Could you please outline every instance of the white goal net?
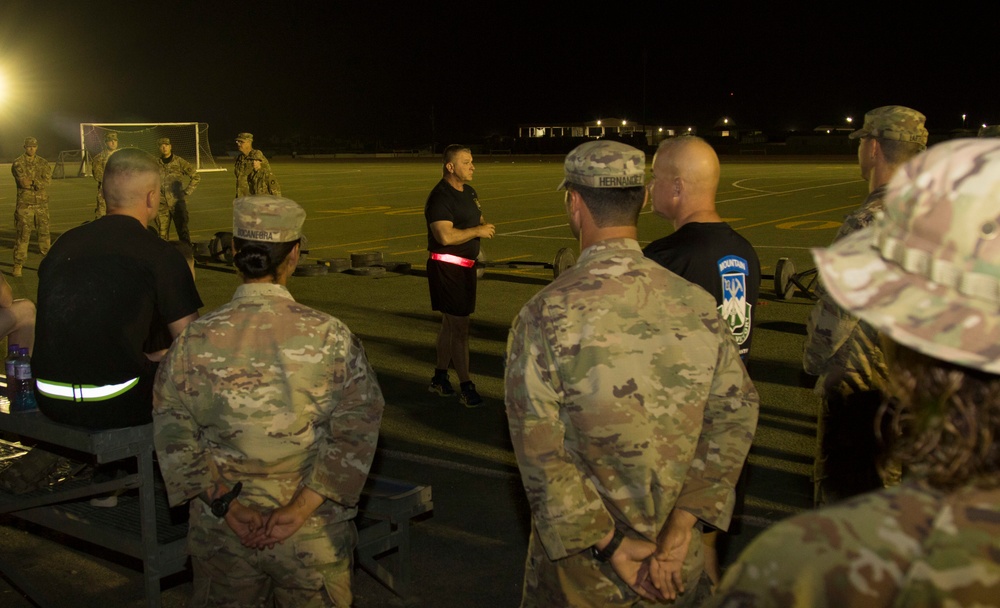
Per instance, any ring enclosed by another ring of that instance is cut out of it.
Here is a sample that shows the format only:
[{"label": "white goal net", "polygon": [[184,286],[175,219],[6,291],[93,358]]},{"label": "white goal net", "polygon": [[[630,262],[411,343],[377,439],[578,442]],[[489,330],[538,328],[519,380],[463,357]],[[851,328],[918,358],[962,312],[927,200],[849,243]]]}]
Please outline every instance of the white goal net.
[{"label": "white goal net", "polygon": [[114,132],[118,137],[118,149],[139,148],[159,157],[158,139],[165,137],[171,139],[172,153],[182,157],[192,163],[198,171],[225,171],[215,163],[208,138],[208,123],[187,122],[189,123],[163,123],[153,124],[131,123],[80,123],[81,148],[83,158],[80,175],[89,175],[91,171],[91,159],[104,150],[104,138],[107,133]]}]

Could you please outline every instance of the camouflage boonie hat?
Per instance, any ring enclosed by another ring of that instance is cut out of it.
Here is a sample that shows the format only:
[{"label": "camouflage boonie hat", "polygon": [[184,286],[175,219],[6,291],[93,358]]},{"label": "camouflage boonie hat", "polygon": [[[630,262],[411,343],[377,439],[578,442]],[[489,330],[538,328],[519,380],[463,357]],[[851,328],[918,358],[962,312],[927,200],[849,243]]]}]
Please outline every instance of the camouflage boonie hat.
[{"label": "camouflage boonie hat", "polygon": [[165,138],[159,138],[157,141],[157,145],[162,145],[166,144],[167,145],[171,145],[171,142],[169,138],[163,137]]},{"label": "camouflage boonie hat", "polygon": [[236,135],[236,142],[245,141],[252,142],[253,136],[251,133],[243,132]]},{"label": "camouflage boonie hat", "polygon": [[906,142],[914,142],[926,146],[928,139],[928,132],[924,125],[925,117],[922,113],[907,107],[895,105],[878,107],[866,113],[863,127],[849,135],[849,140],[867,136]]},{"label": "camouflage boonie hat", "polygon": [[984,125],[979,129],[977,137],[983,138],[1000,137],[1000,125],[990,125],[988,126]]},{"label": "camouflage boonie hat", "polygon": [[118,141],[118,134],[115,132],[110,132],[105,135],[104,140],[105,142],[114,141]]},{"label": "camouflage boonie hat", "polygon": [[259,150],[254,149],[247,154],[247,158],[252,161],[255,160],[263,161],[264,157],[263,153]]},{"label": "camouflage boonie hat", "polygon": [[23,145],[24,147],[35,146],[37,147],[38,143],[36,138],[34,137],[26,137]]},{"label": "camouflage boonie hat", "polygon": [[825,287],[838,303],[900,343],[935,358],[1000,375],[1000,180],[1000,141],[974,138],[953,140],[935,146],[901,166],[889,184],[882,213],[872,225],[847,237],[827,249],[812,250]]},{"label": "camouflage boonie hat", "polygon": [[645,180],[645,153],[626,144],[614,141],[601,140],[584,143],[572,150],[567,156],[564,162],[564,179],[556,189],[563,190],[570,183],[596,188],[622,188],[642,186]]},{"label": "camouflage boonie hat", "polygon": [[277,243],[294,241],[302,237],[301,229],[306,216],[305,210],[292,200],[268,195],[255,195],[239,198],[234,201],[233,232],[234,237],[255,241]]}]

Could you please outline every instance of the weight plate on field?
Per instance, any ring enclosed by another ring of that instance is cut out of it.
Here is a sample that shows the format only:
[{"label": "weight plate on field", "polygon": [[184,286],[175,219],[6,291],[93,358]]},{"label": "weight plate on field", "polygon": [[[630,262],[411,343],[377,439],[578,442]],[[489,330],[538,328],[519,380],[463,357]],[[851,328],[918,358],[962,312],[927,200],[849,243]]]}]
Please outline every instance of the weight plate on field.
[{"label": "weight plate on field", "polygon": [[326,265],[315,263],[300,263],[293,272],[294,276],[305,276],[307,277],[328,275],[329,269]]},{"label": "weight plate on field", "polygon": [[486,269],[487,256],[481,248],[476,260],[477,263],[475,267],[476,273],[477,278],[482,278],[485,273]]},{"label": "weight plate on field", "polygon": [[412,264],[408,262],[398,261],[392,261],[388,262],[384,262],[377,265],[384,268],[389,272],[402,273],[407,273],[412,269]]},{"label": "weight plate on field", "polygon": [[367,267],[383,262],[383,256],[381,252],[360,252],[351,254],[351,264],[352,268]]},{"label": "weight plate on field", "polygon": [[780,258],[776,263],[774,275],[774,287],[776,296],[782,300],[788,299],[793,293],[795,289],[795,285],[790,281],[795,272],[794,265],[790,259],[786,258]]},{"label": "weight plate on field", "polygon": [[230,264],[233,262],[233,232],[217,232],[209,242],[209,252],[213,260],[219,262],[225,261]]},{"label": "weight plate on field", "polygon": [[330,273],[341,273],[351,268],[351,260],[347,258],[326,258],[318,262],[328,267]]},{"label": "weight plate on field", "polygon": [[211,258],[212,256],[210,246],[210,241],[194,241],[192,244],[193,254],[196,259]]},{"label": "weight plate on field", "polygon": [[576,254],[571,248],[560,248],[557,252],[554,258],[553,265],[553,279],[557,278],[563,272],[574,265],[576,261]]},{"label": "weight plate on field", "polygon": [[362,276],[379,276],[385,274],[386,268],[379,266],[365,266],[361,267],[357,267],[347,270],[346,272],[353,275]]}]

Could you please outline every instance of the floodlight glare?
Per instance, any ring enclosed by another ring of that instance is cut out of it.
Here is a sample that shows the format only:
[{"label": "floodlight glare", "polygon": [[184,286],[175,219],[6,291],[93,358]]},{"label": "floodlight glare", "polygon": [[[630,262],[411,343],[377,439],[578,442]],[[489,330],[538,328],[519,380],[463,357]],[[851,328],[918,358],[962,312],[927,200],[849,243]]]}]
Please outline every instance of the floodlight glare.
[{"label": "floodlight glare", "polygon": [[598,125],[596,126],[601,126],[602,122],[601,120],[597,120],[596,124]]},{"label": "floodlight glare", "polygon": [[846,118],[846,122],[850,124],[851,123],[853,122],[853,118],[849,116],[847,117]]},{"label": "floodlight glare", "polygon": [[9,91],[9,86],[8,81],[6,76],[2,70],[0,70],[0,103],[2,103],[7,99]]},{"label": "floodlight glare", "polygon": [[661,126],[659,129],[658,127],[658,132],[662,133],[663,132],[663,128]]},{"label": "floodlight glare", "polygon": [[622,120],[622,126],[624,126],[628,123],[627,122],[626,120]]}]

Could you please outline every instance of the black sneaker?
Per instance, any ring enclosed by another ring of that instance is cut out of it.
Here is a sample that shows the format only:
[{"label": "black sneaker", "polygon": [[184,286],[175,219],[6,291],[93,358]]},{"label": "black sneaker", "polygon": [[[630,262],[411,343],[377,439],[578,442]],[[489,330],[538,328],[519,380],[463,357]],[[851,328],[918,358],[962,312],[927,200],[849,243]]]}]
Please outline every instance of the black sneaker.
[{"label": "black sneaker", "polygon": [[440,377],[435,375],[431,380],[431,382],[428,388],[429,392],[442,396],[449,397],[454,395],[455,391],[447,377],[447,376]]},{"label": "black sneaker", "polygon": [[474,408],[480,406],[484,401],[476,389],[474,383],[470,382],[462,383],[460,391],[460,402],[468,408]]}]

